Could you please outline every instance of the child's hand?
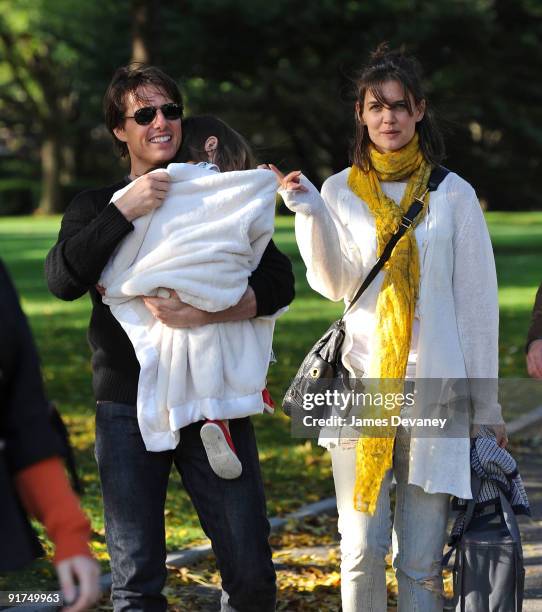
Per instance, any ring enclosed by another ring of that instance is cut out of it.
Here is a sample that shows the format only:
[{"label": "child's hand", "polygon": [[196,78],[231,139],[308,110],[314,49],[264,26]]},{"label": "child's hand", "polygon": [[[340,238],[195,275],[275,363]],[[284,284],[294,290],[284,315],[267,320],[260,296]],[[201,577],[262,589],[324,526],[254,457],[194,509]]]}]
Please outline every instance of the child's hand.
[{"label": "child's hand", "polygon": [[275,166],[272,164],[266,164],[257,167],[271,170],[276,175],[277,181],[281,189],[292,191],[307,192],[307,188],[301,184],[301,171],[293,171],[285,175]]}]

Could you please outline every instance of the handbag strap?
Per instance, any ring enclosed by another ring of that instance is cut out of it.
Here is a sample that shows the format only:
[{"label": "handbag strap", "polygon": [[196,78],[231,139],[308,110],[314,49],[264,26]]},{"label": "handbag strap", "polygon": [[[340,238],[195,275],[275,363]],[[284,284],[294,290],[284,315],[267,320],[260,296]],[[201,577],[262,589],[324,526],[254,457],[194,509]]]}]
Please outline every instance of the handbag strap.
[{"label": "handbag strap", "polygon": [[373,267],[367,275],[357,292],[343,313],[339,321],[342,321],[346,315],[361,296],[384,266],[389,259],[397,243],[411,226],[417,216],[423,208],[424,204],[423,200],[428,192],[436,191],[437,188],[450,171],[443,166],[437,165],[431,171],[427,187],[423,194],[419,197],[414,199],[408,210],[401,220],[398,228],[395,233],[391,236],[382,253]]},{"label": "handbag strap", "polygon": [[[520,533],[517,519],[509,501],[508,500],[500,482],[493,480],[494,484],[496,485],[499,492],[502,518],[510,535],[518,547],[519,558],[523,558],[523,553]],[[465,516],[462,529],[462,535],[466,532],[472,520],[478,496],[480,492],[482,483],[477,474],[472,469],[471,473],[472,499],[468,501],[465,512]],[[442,566],[446,566],[454,550],[458,545],[460,538],[452,544],[451,547],[444,556],[442,560]]]},{"label": "handbag strap", "polygon": [[501,509],[503,518],[510,535],[518,547],[518,551],[523,558],[523,555],[520,532],[516,516],[509,501],[499,485],[498,487],[501,505]]},{"label": "handbag strap", "polygon": [[475,472],[471,469],[471,479],[472,499],[468,500],[463,523],[461,536],[456,540],[451,540],[449,550],[444,555],[441,562],[442,567],[446,567],[448,564],[452,554],[457,547],[462,536],[466,531],[472,520],[477,500],[481,487],[481,481]]},{"label": "handbag strap", "polygon": [[512,507],[505,493],[501,487],[501,483],[496,483],[498,488],[501,505],[501,510],[503,518],[509,533],[516,545],[518,555],[514,561],[515,585],[516,592],[515,595],[515,608],[514,612],[521,612],[522,608],[522,603],[523,579],[520,577],[519,566],[523,567],[523,552],[518,522]]}]

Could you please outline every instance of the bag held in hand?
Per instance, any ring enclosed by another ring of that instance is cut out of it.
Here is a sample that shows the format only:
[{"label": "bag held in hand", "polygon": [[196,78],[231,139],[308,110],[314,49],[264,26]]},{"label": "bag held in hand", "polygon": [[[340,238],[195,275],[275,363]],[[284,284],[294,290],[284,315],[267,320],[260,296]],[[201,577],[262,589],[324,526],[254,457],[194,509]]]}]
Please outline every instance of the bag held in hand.
[{"label": "bag held in hand", "polygon": [[525,573],[521,540],[517,520],[513,510],[503,491],[499,487],[500,505],[495,512],[472,518],[480,484],[478,477],[473,471],[472,475],[474,500],[468,500],[463,533],[458,541],[452,544],[452,548],[443,558],[443,565],[447,564],[454,549],[456,554],[453,573],[454,604],[456,612],[495,612],[499,611],[522,612]]}]

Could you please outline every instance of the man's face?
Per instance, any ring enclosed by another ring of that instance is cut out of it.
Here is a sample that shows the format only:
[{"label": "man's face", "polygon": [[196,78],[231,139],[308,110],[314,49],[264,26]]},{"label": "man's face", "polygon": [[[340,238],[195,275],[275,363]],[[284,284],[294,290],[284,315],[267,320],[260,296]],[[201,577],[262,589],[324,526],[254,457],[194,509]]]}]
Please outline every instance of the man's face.
[{"label": "man's face", "polygon": [[132,94],[127,95],[125,117],[132,117],[137,110],[146,106],[153,106],[158,108],[154,118],[149,125],[138,125],[133,117],[124,119],[124,125],[114,129],[115,136],[127,144],[131,163],[131,176],[134,178],[161,164],[169,162],[175,155],[180,147],[182,136],[181,119],[167,120],[159,108],[164,104],[174,102],[155,87],[143,86],[137,89],[137,97]]}]

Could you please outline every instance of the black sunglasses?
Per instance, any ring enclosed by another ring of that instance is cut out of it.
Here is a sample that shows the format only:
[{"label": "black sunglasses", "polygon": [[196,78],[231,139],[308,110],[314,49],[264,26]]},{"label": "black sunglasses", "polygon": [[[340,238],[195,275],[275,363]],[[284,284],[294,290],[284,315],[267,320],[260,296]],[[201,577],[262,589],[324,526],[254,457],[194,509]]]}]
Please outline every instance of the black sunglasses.
[{"label": "black sunglasses", "polygon": [[177,120],[182,118],[183,111],[183,107],[181,104],[173,103],[167,103],[158,107],[152,106],[143,107],[134,112],[134,116],[125,116],[124,119],[132,118],[140,125],[148,125],[154,120],[158,109],[160,109],[166,120]]}]

